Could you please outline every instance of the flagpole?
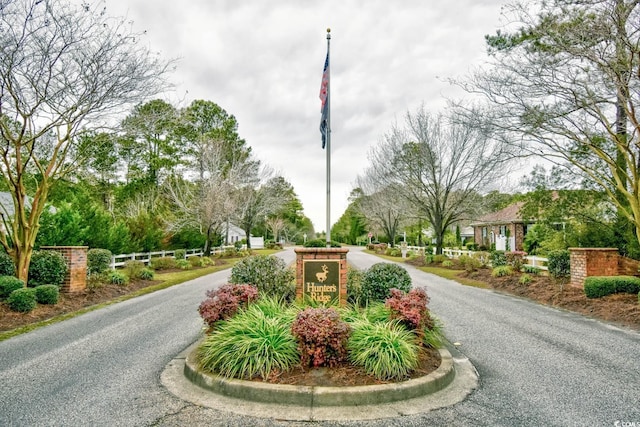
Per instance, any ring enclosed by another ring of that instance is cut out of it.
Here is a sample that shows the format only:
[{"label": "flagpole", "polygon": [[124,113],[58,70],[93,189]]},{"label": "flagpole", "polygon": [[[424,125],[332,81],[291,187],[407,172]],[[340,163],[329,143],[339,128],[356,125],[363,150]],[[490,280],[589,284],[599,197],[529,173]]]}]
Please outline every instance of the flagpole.
[{"label": "flagpole", "polygon": [[[326,248],[330,247],[331,235],[330,229],[331,225],[330,216],[330,198],[331,168],[331,124],[330,115],[331,117],[330,108],[330,88],[331,84],[329,75],[329,81],[327,87],[327,123],[326,146]],[[331,36],[330,32],[330,28],[327,28],[327,33],[326,37],[327,41],[327,57],[329,57]]]}]

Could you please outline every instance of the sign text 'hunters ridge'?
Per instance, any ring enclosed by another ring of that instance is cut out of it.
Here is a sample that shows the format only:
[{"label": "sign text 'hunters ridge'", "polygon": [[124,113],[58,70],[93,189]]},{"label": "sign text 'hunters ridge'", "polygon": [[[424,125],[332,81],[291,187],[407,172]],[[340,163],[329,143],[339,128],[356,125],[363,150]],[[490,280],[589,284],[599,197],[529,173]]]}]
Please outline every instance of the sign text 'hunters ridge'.
[{"label": "sign text 'hunters ridge'", "polygon": [[303,263],[303,298],[322,303],[338,302],[340,293],[340,262],[328,260],[305,260]]}]

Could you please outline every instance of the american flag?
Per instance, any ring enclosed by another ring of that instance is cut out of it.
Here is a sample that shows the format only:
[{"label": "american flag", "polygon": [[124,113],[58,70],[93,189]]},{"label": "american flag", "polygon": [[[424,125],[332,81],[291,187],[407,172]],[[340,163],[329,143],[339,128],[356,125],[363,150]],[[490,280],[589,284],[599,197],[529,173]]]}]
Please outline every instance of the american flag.
[{"label": "american flag", "polygon": [[321,117],[320,130],[322,137],[322,147],[324,150],[326,143],[328,131],[328,110],[329,106],[327,100],[328,102],[329,78],[329,53],[327,52],[326,60],[325,60],[322,79],[319,97],[321,101]]}]

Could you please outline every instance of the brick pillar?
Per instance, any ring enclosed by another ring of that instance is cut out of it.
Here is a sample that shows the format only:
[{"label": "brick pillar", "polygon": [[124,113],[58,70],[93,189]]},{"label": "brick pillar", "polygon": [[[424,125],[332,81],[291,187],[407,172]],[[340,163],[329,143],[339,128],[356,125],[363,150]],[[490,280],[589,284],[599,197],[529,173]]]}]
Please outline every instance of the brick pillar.
[{"label": "brick pillar", "polygon": [[87,263],[87,256],[88,246],[50,246],[48,247],[40,247],[40,250],[51,250],[56,251],[62,254],[67,264],[67,273],[60,289],[64,292],[79,292],[86,289]]},{"label": "brick pillar", "polygon": [[618,275],[618,252],[617,248],[569,248],[570,254],[570,264],[571,274],[570,285],[578,287],[583,287],[585,278],[592,276],[613,276]]},{"label": "brick pillar", "polygon": [[296,298],[300,301],[305,297],[320,302],[336,301],[341,305],[345,305],[347,301],[347,292],[346,288],[347,276],[347,257],[348,249],[344,248],[295,248],[296,258]]}]

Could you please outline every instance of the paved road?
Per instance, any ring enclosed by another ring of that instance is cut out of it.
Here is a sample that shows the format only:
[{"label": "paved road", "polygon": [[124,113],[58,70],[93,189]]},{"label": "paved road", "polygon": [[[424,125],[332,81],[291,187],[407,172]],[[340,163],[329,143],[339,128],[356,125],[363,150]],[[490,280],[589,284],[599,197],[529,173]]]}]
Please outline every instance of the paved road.
[{"label": "paved road", "polygon": [[[425,286],[431,298],[430,309],[445,322],[448,339],[461,343],[460,350],[474,363],[480,375],[480,386],[468,399],[457,405],[423,415],[374,422],[322,423],[328,426],[504,425],[559,426],[640,426],[640,334],[581,316],[489,291],[468,287],[407,267],[416,286]],[[0,343],[0,426],[76,425],[169,426],[201,425],[216,426],[294,426],[299,424],[239,416],[223,411],[198,407],[174,397],[160,385],[159,375],[171,358],[198,338],[202,324],[195,310],[206,290],[225,283],[228,272],[221,272],[152,294],[99,310]],[[349,262],[361,269],[380,261],[353,248],[348,256]],[[291,262],[295,255],[290,249],[279,255]]]}]

